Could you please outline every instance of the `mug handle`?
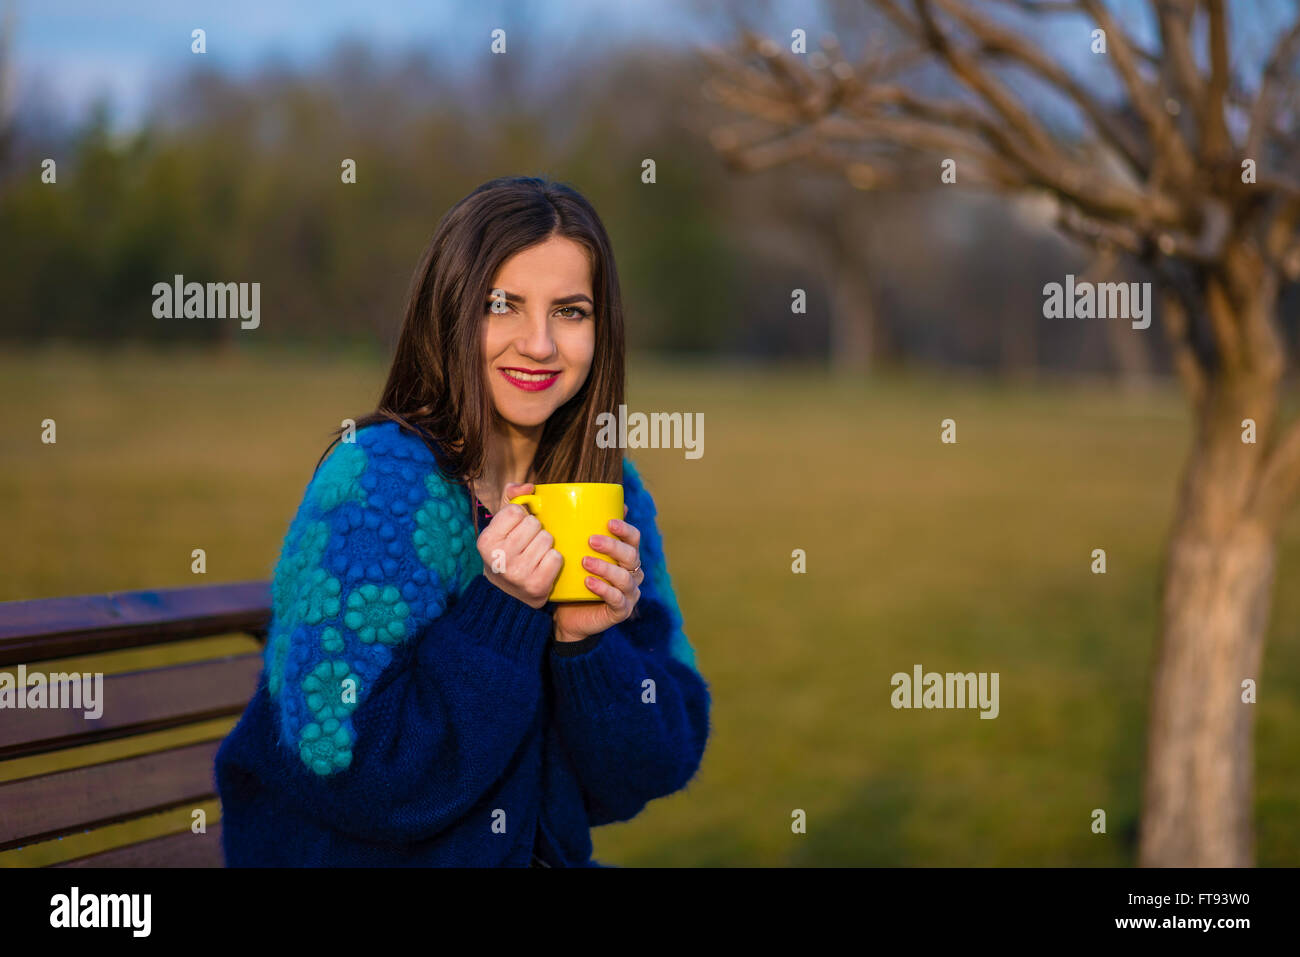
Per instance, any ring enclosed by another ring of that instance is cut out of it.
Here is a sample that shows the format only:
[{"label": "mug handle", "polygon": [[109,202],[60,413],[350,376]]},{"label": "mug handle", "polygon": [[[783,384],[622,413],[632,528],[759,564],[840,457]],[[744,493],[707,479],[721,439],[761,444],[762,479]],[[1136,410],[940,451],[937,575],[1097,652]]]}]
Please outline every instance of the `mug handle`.
[{"label": "mug handle", "polygon": [[535,515],[540,509],[541,497],[536,494],[525,494],[513,498],[509,500],[510,504],[518,504],[522,505]]}]

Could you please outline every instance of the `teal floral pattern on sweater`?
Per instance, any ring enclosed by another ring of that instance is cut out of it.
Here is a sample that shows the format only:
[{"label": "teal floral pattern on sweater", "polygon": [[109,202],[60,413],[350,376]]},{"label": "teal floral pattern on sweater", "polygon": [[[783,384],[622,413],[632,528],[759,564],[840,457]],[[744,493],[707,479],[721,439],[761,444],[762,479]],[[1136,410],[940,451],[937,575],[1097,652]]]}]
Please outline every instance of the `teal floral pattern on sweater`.
[{"label": "teal floral pattern on sweater", "polygon": [[[335,775],[351,766],[356,739],[353,717],[386,668],[482,574],[469,492],[445,479],[425,442],[393,422],[358,430],[355,443],[336,445],[311,481],[285,539],[272,584],[272,618],[265,655],[266,687],[279,716],[279,741],[296,752],[307,769],[319,776]],[[695,671],[695,655],[681,628],[681,617],[667,572],[652,501],[631,461],[623,460],[627,520],[642,530],[641,555],[647,575],[635,618],[621,626],[634,641],[657,645],[667,635],[669,656]]]},{"label": "teal floral pattern on sweater", "polygon": [[355,443],[337,444],[314,476],[288,532],[272,585],[272,620],[264,659],[268,692],[280,707],[280,740],[295,747],[304,765],[318,775],[331,775],[349,767],[355,738],[351,717],[395,653],[463,591],[482,568],[476,552],[468,492],[442,479],[430,450],[417,438],[388,423],[359,430]]},{"label": "teal floral pattern on sweater", "polygon": [[401,595],[394,585],[386,585],[366,584],[349,595],[347,603],[348,611],[344,618],[345,624],[365,643],[381,642],[392,645],[397,644],[406,637],[406,620],[409,616],[409,608],[401,599]]},{"label": "teal floral pattern on sweater", "polygon": [[319,567],[329,535],[327,526],[323,522],[301,523],[296,520],[273,583],[273,602],[274,624],[268,642],[270,655],[269,684],[272,695],[279,691],[290,638],[286,623],[297,619],[311,625],[338,611],[339,583]]},{"label": "teal floral pattern on sweater", "polygon": [[322,512],[329,512],[344,501],[357,501],[365,503],[367,495],[358,480],[365,470],[367,460],[364,452],[357,444],[341,444],[322,466],[320,472],[313,483],[313,504]]},{"label": "teal floral pattern on sweater", "polygon": [[299,739],[299,750],[302,761],[314,772],[323,776],[348,767],[352,762],[351,736],[347,729],[336,719],[330,718],[319,724],[314,722],[304,726]]},{"label": "teal floral pattern on sweater", "polygon": [[476,536],[471,518],[459,507],[451,488],[439,472],[431,472],[425,478],[425,485],[428,496],[415,515],[416,528],[412,538],[418,558],[428,569],[437,572],[442,582],[457,581],[467,576],[472,577],[482,572],[482,562],[476,547]]},{"label": "teal floral pattern on sweater", "polygon": [[302,688],[306,695],[307,704],[314,717],[322,721],[332,718],[343,720],[355,710],[356,698],[359,688],[359,679],[351,670],[347,662],[342,660],[324,661],[312,671],[302,683]]}]

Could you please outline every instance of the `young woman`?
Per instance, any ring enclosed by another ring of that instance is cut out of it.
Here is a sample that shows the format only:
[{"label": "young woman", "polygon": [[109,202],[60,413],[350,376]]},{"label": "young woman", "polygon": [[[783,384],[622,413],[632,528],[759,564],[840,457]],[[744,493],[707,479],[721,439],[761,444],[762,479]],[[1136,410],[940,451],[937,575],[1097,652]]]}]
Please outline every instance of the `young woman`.
[{"label": "young woman", "polygon": [[[343,430],[327,448],[287,534],[275,572],[265,666],[246,712],[218,751],[215,773],[223,808],[222,839],[227,865],[593,866],[589,827],[632,818],[649,801],[682,788],[698,770],[710,729],[710,693],[696,667],[666,568],[654,503],[631,462],[595,441],[597,416],[624,403],[624,340],[619,285],[609,239],[592,206],[571,187],[517,176],[489,181],[461,200],[442,219],[417,268],[393,365],[377,409]],[[604,601],[556,604],[546,599],[564,561],[537,519],[509,501],[538,482],[622,482],[627,515],[591,541],[604,560],[585,560],[588,586]]]}]

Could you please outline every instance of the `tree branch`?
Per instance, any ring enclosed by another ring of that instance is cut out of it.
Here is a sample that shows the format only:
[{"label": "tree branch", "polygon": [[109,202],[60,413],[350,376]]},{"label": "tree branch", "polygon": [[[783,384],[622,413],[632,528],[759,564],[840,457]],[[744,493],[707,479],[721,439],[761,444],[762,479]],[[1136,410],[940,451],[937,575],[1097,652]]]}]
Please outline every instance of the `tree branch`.
[{"label": "tree branch", "polygon": [[1229,153],[1232,145],[1227,127],[1224,109],[1230,77],[1228,46],[1228,26],[1223,0],[1207,0],[1209,16],[1210,79],[1203,98],[1201,112],[1202,155],[1211,163],[1221,163]]},{"label": "tree branch", "polygon": [[1080,0],[1091,17],[1105,32],[1112,61],[1129,95],[1131,104],[1146,126],[1164,169],[1176,183],[1185,186],[1193,180],[1195,165],[1186,143],[1171,121],[1155,89],[1143,80],[1137,68],[1135,48],[1131,40],[1120,27],[1101,0]]},{"label": "tree branch", "polygon": [[1018,133],[1028,147],[1053,156],[1059,152],[1056,144],[1046,130],[1011,94],[1004,86],[979,67],[977,62],[958,50],[934,17],[929,0],[913,0],[913,6],[921,23],[923,39],[946,63],[955,76],[982,99]]},{"label": "tree branch", "polygon": [[[1020,136],[1015,136],[990,123],[988,129],[993,146],[1028,173],[1028,181],[1052,190],[1088,209],[1094,215],[1109,218],[1131,217],[1147,223],[1155,221],[1166,225],[1175,224],[1183,218],[1183,211],[1173,199],[1157,192],[1142,193],[1102,178],[1096,168],[1081,168],[1060,151],[1057,144],[1001,83],[988,74],[972,58],[961,52],[939,26],[929,0],[912,0],[920,23],[911,22],[890,0],[877,0],[937,53],[960,81],[974,92]],[[946,8],[954,8],[959,0],[940,0]],[[966,10],[964,14],[968,19],[973,16]]]},{"label": "tree branch", "polygon": [[1254,504],[1256,512],[1270,522],[1279,522],[1300,492],[1300,422],[1293,422],[1266,459],[1260,478]]},{"label": "tree branch", "polygon": [[1204,84],[1196,66],[1191,43],[1191,23],[1194,0],[1155,0],[1154,4],[1161,37],[1161,49],[1172,76],[1176,83],[1172,91],[1195,109],[1197,120],[1203,131]]},{"label": "tree branch", "polygon": [[991,3],[995,2],[1003,6],[1011,7],[1034,14],[1046,14],[1079,13],[1081,9],[1078,0],[987,0]]},{"label": "tree branch", "polygon": [[1131,228],[1118,224],[1098,220],[1088,216],[1071,203],[1061,203],[1057,211],[1056,224],[1058,229],[1085,245],[1099,250],[1108,247],[1116,247],[1139,257],[1149,246],[1141,234]]},{"label": "tree branch", "polygon": [[1269,57],[1251,113],[1249,128],[1245,144],[1245,156],[1259,162],[1263,159],[1260,155],[1266,131],[1272,122],[1278,89],[1284,80],[1285,69],[1293,62],[1300,47],[1300,13],[1285,35],[1280,38]]},{"label": "tree branch", "polygon": [[1294,281],[1300,277],[1300,240],[1297,236],[1297,224],[1300,219],[1300,196],[1289,196],[1281,205],[1269,223],[1265,238],[1264,251],[1270,260],[1289,280]]},{"label": "tree branch", "polygon": [[[830,136],[845,128],[824,119],[838,109],[865,122],[855,129],[865,137],[895,137],[909,148],[957,151],[968,159],[976,159],[987,179],[1010,187],[1035,186],[1050,190],[1097,218],[1136,222],[1149,229],[1177,229],[1186,213],[1172,197],[1108,177],[1105,164],[1077,161],[1054,147],[1050,150],[1034,148],[991,111],[987,113],[962,102],[930,100],[899,86],[880,83],[862,84],[850,63],[837,61],[827,77],[800,75],[801,61],[786,59],[776,45],[746,32],[743,48],[771,67],[780,62],[774,78],[709,50],[706,54],[725,76],[712,79],[707,89],[715,99],[739,111],[767,120],[780,128],[816,126]],[[766,163],[797,146],[793,141],[745,161],[744,149],[758,149],[756,141],[742,147],[734,137],[722,144],[735,164]],[[975,87],[996,96],[995,83],[950,44],[945,62],[954,62],[970,76]],[[983,141],[980,145],[940,129],[945,126],[968,131]],[[904,117],[922,120],[922,124],[897,122]],[[904,16],[905,29],[916,26]]]},{"label": "tree branch", "polygon": [[[938,0],[944,9],[967,28],[981,43],[983,51],[991,55],[1004,57],[1020,64],[1070,98],[1089,120],[1098,134],[1110,144],[1141,179],[1149,172],[1149,161],[1109,111],[1058,64],[1018,35],[1004,29],[977,15],[964,5],[947,0]],[[1077,2],[1069,5],[1078,11]]]},{"label": "tree branch", "polygon": [[1193,347],[1188,313],[1179,295],[1172,290],[1166,289],[1162,295],[1162,317],[1167,341],[1172,352],[1174,366],[1194,407],[1199,408],[1206,396],[1206,372]]}]

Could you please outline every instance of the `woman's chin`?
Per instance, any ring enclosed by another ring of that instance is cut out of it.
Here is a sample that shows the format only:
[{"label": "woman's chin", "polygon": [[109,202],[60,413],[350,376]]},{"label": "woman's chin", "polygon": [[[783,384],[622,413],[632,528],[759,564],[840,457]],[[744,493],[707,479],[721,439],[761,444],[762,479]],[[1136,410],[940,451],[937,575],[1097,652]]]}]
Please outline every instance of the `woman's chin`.
[{"label": "woman's chin", "polygon": [[522,430],[529,430],[538,428],[544,425],[554,410],[550,407],[543,409],[506,409],[501,414],[502,418],[510,425]]}]

